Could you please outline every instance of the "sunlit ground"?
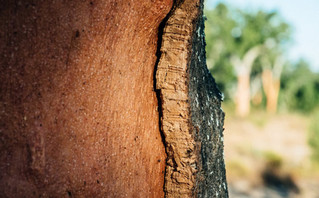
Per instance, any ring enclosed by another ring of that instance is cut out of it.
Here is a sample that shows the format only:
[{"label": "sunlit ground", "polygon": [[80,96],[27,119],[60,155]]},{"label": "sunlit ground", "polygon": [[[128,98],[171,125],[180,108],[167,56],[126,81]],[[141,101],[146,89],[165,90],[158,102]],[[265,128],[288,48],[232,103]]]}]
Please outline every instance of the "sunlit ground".
[{"label": "sunlit ground", "polygon": [[226,113],[225,128],[225,153],[227,177],[230,189],[230,197],[238,198],[242,197],[261,198],[267,197],[271,198],[282,197],[290,197],[315,198],[319,197],[319,170],[311,157],[312,150],[309,146],[309,128],[313,119],[312,116],[299,113],[281,113],[269,115],[262,110],[253,110],[251,114],[246,118],[239,118],[235,116],[230,106],[224,105],[224,109]]}]

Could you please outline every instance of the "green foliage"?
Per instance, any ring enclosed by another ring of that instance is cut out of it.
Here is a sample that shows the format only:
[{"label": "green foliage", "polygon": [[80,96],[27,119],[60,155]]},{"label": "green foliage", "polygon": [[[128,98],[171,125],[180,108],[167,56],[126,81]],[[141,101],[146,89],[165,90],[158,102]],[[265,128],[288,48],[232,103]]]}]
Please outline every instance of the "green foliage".
[{"label": "green foliage", "polygon": [[282,165],[283,161],[282,157],[278,154],[274,152],[270,151],[266,151],[264,154],[264,155],[266,162],[267,166],[274,168],[280,168]]},{"label": "green foliage", "polygon": [[308,142],[312,150],[312,157],[313,161],[319,164],[319,111],[315,112],[311,123],[309,131]]},{"label": "green foliage", "polygon": [[216,79],[218,85],[222,92],[226,93],[225,97],[229,99],[228,92],[225,90],[230,90],[236,79],[234,75],[234,71],[232,66],[229,60],[233,50],[235,47],[231,33],[236,26],[236,21],[230,17],[230,10],[226,5],[222,4],[218,4],[214,10],[206,11],[205,14],[207,18],[205,31],[206,35],[206,41],[207,45],[206,47],[207,59],[207,63],[212,73]]},{"label": "green foliage", "polygon": [[[252,48],[259,45],[267,45],[273,52],[275,47],[279,51],[285,47],[290,37],[290,26],[281,19],[277,12],[267,12],[263,11],[253,12],[249,12],[242,10],[232,8],[220,2],[213,10],[205,10],[205,14],[207,18],[205,31],[207,44],[206,48],[207,56],[207,63],[209,68],[221,90],[225,95],[226,100],[232,97],[233,90],[236,84],[236,76],[234,66],[231,62],[231,58],[235,55],[241,58]],[[260,73],[261,69],[260,64],[254,64],[252,76]]]},{"label": "green foliage", "polygon": [[286,105],[290,110],[298,110],[304,112],[310,112],[314,110],[319,104],[319,74],[311,72],[310,67],[308,63],[303,60],[301,60],[294,65],[293,65],[291,70],[284,72],[281,83],[281,99]]},{"label": "green foliage", "polygon": [[241,13],[238,17],[243,19],[239,20],[242,21],[239,26],[242,31],[242,35],[240,37],[240,42],[237,42],[238,47],[240,50],[242,56],[252,47],[257,45],[264,44],[269,40],[269,45],[273,45],[272,48],[276,45],[280,46],[285,44],[289,41],[290,35],[290,28],[288,24],[283,21],[280,17],[277,12],[266,12],[261,10],[255,13],[239,11]]},{"label": "green foliage", "polygon": [[[207,44],[206,48],[207,56],[207,64],[219,87],[224,94],[226,101],[234,98],[234,93],[236,88],[237,78],[234,66],[231,61],[233,55],[241,58],[251,49],[256,46],[263,46],[263,52],[255,61],[251,70],[251,79],[260,79],[262,71],[265,67],[265,59],[271,64],[267,65],[272,67],[279,56],[284,57],[288,50],[290,43],[291,28],[289,24],[284,21],[277,12],[268,12],[260,10],[256,12],[249,12],[245,10],[236,9],[220,2],[213,10],[205,10],[205,14],[207,18],[205,31]],[[291,110],[298,110],[304,112],[312,112],[319,104],[319,74],[314,73],[310,70],[310,66],[306,61],[302,60],[296,63],[292,63],[286,60],[285,66],[281,76],[281,87],[279,97],[279,107]],[[261,100],[264,102],[258,105],[265,105],[265,100]]]},{"label": "green foliage", "polygon": [[244,164],[240,161],[233,160],[226,163],[226,168],[227,170],[231,170],[231,173],[233,177],[237,177],[235,176],[241,177],[245,177],[247,176],[249,172],[248,167],[244,166],[246,165]]}]

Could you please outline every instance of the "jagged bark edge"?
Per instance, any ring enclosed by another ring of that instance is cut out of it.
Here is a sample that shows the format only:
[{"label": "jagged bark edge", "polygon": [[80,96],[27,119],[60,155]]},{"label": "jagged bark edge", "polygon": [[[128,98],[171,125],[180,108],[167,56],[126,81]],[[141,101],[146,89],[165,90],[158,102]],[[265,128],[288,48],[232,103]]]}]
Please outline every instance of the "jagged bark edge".
[{"label": "jagged bark edge", "polygon": [[195,176],[197,171],[199,150],[200,146],[196,144],[194,135],[192,129],[190,115],[190,108],[188,95],[189,73],[188,69],[191,56],[192,37],[196,26],[195,22],[199,15],[199,1],[186,0],[177,2],[168,17],[162,35],[162,40],[160,50],[160,58],[156,69],[156,86],[157,92],[160,98],[161,129],[163,134],[164,143],[166,147],[167,157],[167,164],[166,168],[164,189],[166,197],[195,197],[194,191],[196,182]]},{"label": "jagged bark edge", "polygon": [[[160,43],[158,53],[159,58],[157,63],[155,80],[156,82],[156,91],[158,96],[161,121],[160,122],[161,130],[167,154],[167,161],[164,190],[166,197],[228,197],[228,192],[225,174],[225,167],[223,157],[223,126],[224,114],[220,107],[222,98],[221,94],[206,66],[206,62],[204,32],[203,1],[189,1],[178,1],[178,6],[176,3],[168,17],[166,19],[164,28],[160,35]],[[212,122],[215,127],[208,127],[198,117],[199,114],[211,118]],[[199,99],[207,105],[203,105],[199,108],[195,106]],[[202,80],[196,80],[196,77],[202,78]],[[208,98],[204,99],[206,93]],[[217,122],[213,121],[213,116]],[[201,70],[199,73],[195,70]],[[208,136],[213,139],[207,139]],[[198,97],[199,93],[202,98]]]}]

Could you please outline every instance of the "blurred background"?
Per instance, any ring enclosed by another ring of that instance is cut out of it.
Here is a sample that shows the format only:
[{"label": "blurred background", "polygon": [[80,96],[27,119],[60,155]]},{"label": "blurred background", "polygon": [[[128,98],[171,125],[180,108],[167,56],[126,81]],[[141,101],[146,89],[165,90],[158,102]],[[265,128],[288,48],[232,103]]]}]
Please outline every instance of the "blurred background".
[{"label": "blurred background", "polygon": [[239,198],[244,197],[263,198],[290,197],[319,198],[319,33],[319,0],[300,1],[296,0],[207,0],[205,12],[206,19],[206,39],[207,65],[224,95],[224,101],[223,108],[226,114],[225,127],[225,153],[227,177],[231,197]]}]

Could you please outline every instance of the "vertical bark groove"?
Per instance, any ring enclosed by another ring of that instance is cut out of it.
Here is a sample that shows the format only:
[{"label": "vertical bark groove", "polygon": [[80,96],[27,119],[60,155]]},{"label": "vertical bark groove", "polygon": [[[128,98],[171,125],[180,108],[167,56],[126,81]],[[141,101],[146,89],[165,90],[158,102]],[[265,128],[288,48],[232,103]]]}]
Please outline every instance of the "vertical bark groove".
[{"label": "vertical bark groove", "polygon": [[223,124],[224,114],[220,108],[221,102],[221,95],[215,84],[214,80],[211,76],[206,66],[204,33],[203,2],[199,0],[196,1],[188,0],[175,2],[175,6],[169,15],[163,31],[160,49],[160,57],[156,70],[156,89],[160,96],[161,120],[161,126],[167,153],[167,159],[164,189],[166,197],[227,197],[227,186],[225,176],[225,167],[223,157]]},{"label": "vertical bark groove", "polygon": [[156,76],[156,89],[160,90],[160,96],[162,103],[162,118],[161,125],[166,144],[166,151],[168,156],[166,169],[164,190],[167,197],[192,197],[195,183],[196,161],[194,136],[190,132],[189,113],[188,92],[188,83],[187,64],[190,58],[189,49],[193,28],[192,22],[198,13],[196,7],[193,7],[194,12],[187,12],[186,8],[196,5],[195,1],[185,1],[170,14],[162,35],[161,56],[158,66]]}]

